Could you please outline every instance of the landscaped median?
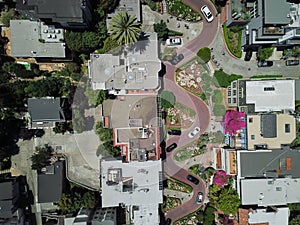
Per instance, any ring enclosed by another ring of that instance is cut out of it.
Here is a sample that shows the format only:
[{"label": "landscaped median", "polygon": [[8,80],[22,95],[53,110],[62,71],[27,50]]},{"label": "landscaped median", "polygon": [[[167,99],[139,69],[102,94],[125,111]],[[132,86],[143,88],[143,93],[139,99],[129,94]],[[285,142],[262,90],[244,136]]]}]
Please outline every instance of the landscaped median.
[{"label": "landscaped median", "polygon": [[229,28],[228,28],[225,23],[223,26],[223,32],[225,41],[227,46],[229,50],[235,57],[240,58],[242,57],[241,41],[242,37],[242,33],[243,27],[234,26]]}]

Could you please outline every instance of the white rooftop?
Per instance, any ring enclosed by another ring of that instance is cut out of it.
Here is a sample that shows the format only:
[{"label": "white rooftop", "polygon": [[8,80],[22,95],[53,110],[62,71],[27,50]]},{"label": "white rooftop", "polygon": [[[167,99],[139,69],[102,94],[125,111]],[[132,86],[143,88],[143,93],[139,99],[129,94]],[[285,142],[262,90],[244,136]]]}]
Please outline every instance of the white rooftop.
[{"label": "white rooftop", "polygon": [[257,209],[252,212],[249,212],[248,216],[249,216],[248,222],[250,225],[253,224],[260,224],[262,223],[272,225],[288,225],[289,215],[289,208],[287,207],[278,207],[276,208],[277,212],[266,212],[268,211],[264,208],[265,209]]},{"label": "white rooftop", "polygon": [[255,112],[263,112],[276,111],[289,110],[294,111],[295,107],[295,80],[256,80],[252,81],[246,81],[246,104],[255,104]]},{"label": "white rooftop", "polygon": [[300,202],[300,179],[284,178],[264,178],[260,179],[240,179],[240,197],[243,205],[253,205],[264,206],[285,205],[288,203],[296,203]]},{"label": "white rooftop", "polygon": [[102,198],[102,207],[110,207],[119,206],[119,204],[123,204],[126,206],[135,206],[134,217],[134,224],[152,225],[159,224],[159,219],[158,210],[159,204],[163,202],[162,183],[162,162],[159,160],[142,162],[132,161],[129,163],[124,163],[120,160],[115,160],[107,161],[101,160],[101,176]]}]

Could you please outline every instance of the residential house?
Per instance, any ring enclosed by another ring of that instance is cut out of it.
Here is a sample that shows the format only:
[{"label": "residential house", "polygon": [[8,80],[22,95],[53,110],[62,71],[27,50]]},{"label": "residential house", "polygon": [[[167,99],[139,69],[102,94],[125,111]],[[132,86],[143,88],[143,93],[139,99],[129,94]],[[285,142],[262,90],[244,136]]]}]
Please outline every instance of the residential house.
[{"label": "residential house", "polygon": [[158,225],[160,221],[159,214],[159,206],[163,201],[163,183],[162,164],[161,160],[140,162],[136,161],[132,161],[128,163],[124,163],[120,160],[101,160],[100,167],[101,175],[102,207],[112,207],[123,206],[126,210],[128,221],[125,221],[130,224]]},{"label": "residential house", "polygon": [[278,225],[288,225],[289,219],[289,208],[287,207],[271,207],[273,208],[267,207],[269,208],[260,208],[253,210],[249,210],[248,217],[248,224],[251,225],[259,224]]},{"label": "residential house", "polygon": [[48,24],[57,24],[61,26],[66,29],[83,29],[88,28],[92,21],[92,14],[93,10],[90,0],[63,0],[65,1],[57,0],[42,0],[44,1],[36,0],[16,0],[16,10],[22,15],[31,20],[39,20],[43,21]]},{"label": "residential house", "polygon": [[32,57],[37,58],[65,58],[66,54],[65,51],[64,34],[64,30],[56,27],[53,25],[47,25],[43,22],[39,21],[23,20],[10,20],[10,35],[11,55],[14,57],[21,57],[28,58]]},{"label": "residential house", "polygon": [[292,3],[292,1],[286,0],[247,0],[246,5],[248,10],[251,14],[251,21],[248,23],[243,32],[242,46],[248,47],[249,46],[271,45],[278,46],[292,46],[296,44],[300,44],[300,14],[299,16],[300,4],[298,3]]},{"label": "residential house", "polygon": [[161,62],[158,56],[158,50],[157,33],[144,33],[144,39],[139,41],[131,46],[121,50],[119,54],[91,54],[88,64],[89,76],[90,77],[93,90],[107,90],[116,95],[121,95],[139,92],[154,92],[159,90],[160,86],[158,74],[161,69]]},{"label": "residential house", "polygon": [[55,127],[55,123],[58,122],[64,122],[65,120],[64,114],[62,109],[60,105],[60,98],[46,97],[48,98],[29,98],[28,101],[28,120],[29,120],[28,124],[28,128],[31,129],[38,129],[51,128]]}]

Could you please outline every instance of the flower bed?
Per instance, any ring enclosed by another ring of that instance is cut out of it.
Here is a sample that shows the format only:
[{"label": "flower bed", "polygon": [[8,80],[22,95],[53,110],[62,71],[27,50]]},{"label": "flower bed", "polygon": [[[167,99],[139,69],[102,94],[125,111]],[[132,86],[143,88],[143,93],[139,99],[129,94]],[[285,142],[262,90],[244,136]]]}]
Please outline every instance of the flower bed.
[{"label": "flower bed", "polygon": [[169,108],[167,111],[168,116],[167,119],[167,127],[171,129],[186,128],[190,127],[194,122],[195,118],[195,111],[182,104],[178,103],[176,103],[174,108]]},{"label": "flower bed", "polygon": [[187,21],[191,21],[193,22],[200,21],[201,19],[201,17],[199,13],[190,7],[185,4],[184,4],[182,0],[166,0],[167,4],[168,12],[172,15]]},{"label": "flower bed", "polygon": [[176,208],[181,205],[181,200],[177,198],[171,197],[166,197],[162,206],[162,211],[165,212],[166,212],[175,208]]},{"label": "flower bed", "polygon": [[167,181],[167,187],[168,189],[178,191],[187,193],[191,193],[192,191],[192,187],[186,184],[174,179],[170,178],[168,178]]}]

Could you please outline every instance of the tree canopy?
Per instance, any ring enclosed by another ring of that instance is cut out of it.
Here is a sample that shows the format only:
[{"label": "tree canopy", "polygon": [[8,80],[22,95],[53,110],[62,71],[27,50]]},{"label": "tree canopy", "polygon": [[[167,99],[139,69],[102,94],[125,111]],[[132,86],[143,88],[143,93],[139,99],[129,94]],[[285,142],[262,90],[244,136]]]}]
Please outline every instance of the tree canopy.
[{"label": "tree canopy", "polygon": [[215,86],[219,87],[223,87],[227,88],[231,83],[233,81],[241,78],[244,76],[233,74],[229,75],[223,71],[217,70],[216,72],[215,70],[214,77],[215,78],[214,80]]},{"label": "tree canopy", "polygon": [[265,60],[271,57],[273,53],[273,50],[275,49],[271,48],[261,48],[260,50],[259,48],[258,55],[259,59],[261,60]]},{"label": "tree canopy", "polygon": [[203,47],[205,48],[201,48],[197,53],[197,56],[206,63],[211,59],[211,52],[209,48],[207,47]]},{"label": "tree canopy", "polygon": [[175,97],[173,93],[168,91],[162,91],[161,94],[161,106],[165,109],[169,108],[173,108],[175,104]]},{"label": "tree canopy", "polygon": [[158,40],[165,41],[168,37],[169,29],[167,27],[166,23],[162,20],[161,19],[160,23],[156,23],[152,26],[154,26],[154,30],[157,34],[157,36]]}]

